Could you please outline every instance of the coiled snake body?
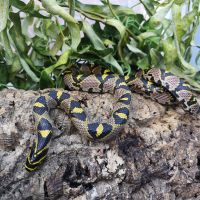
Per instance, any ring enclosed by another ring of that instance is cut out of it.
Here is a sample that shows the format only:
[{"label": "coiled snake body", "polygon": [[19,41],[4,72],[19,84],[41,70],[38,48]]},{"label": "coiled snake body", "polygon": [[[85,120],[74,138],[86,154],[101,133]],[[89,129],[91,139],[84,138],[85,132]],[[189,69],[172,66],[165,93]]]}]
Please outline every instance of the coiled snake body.
[{"label": "coiled snake body", "polygon": [[94,123],[90,123],[85,112],[81,106],[80,102],[71,96],[68,92],[59,90],[51,90],[48,94],[40,96],[36,101],[33,107],[33,111],[37,133],[37,138],[34,142],[30,152],[27,157],[25,168],[29,171],[33,171],[36,170],[46,157],[52,135],[52,124],[49,115],[50,109],[58,107],[64,110],[69,116],[76,128],[90,140],[104,140],[109,139],[116,135],[126,123],[128,119],[131,99],[131,91],[142,93],[162,104],[172,104],[179,101],[183,106],[184,110],[188,111],[193,114],[200,112],[200,106],[190,90],[189,86],[185,84],[182,80],[172,74],[161,69],[155,68],[150,69],[147,73],[139,72],[134,77],[120,76],[116,74],[112,74],[109,70],[104,70],[103,73],[99,72],[99,68],[93,67],[91,70],[88,66],[89,72],[85,73],[80,72],[79,74],[71,72],[67,73],[64,78],[64,82],[70,90],[77,90],[89,92],[104,93],[110,93],[115,95],[116,99],[116,103],[111,116],[108,122],[100,123],[96,122]]}]

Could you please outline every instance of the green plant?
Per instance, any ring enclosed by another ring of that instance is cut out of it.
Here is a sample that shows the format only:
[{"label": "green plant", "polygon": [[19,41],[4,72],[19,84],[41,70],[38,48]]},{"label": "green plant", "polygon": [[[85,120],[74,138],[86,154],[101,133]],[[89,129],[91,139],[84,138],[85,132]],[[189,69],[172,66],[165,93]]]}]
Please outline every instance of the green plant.
[{"label": "green plant", "polygon": [[[101,0],[102,5],[83,4],[76,0],[44,0],[38,1],[31,0],[26,4],[19,0],[0,0],[0,16],[2,20],[0,22],[0,88],[8,87],[12,86],[16,88],[31,89],[35,89],[51,87],[62,87],[62,74],[64,70],[71,67],[73,63],[84,61],[95,63],[108,67],[113,71],[123,74],[131,74],[139,68],[145,70],[151,68],[152,66],[163,67],[184,79],[195,89],[200,91],[200,75],[194,67],[189,64],[191,57],[191,49],[194,42],[194,35],[199,24],[200,4],[199,0],[181,1],[183,0],[165,0],[161,2],[154,0],[139,0],[146,10],[148,17],[146,18],[141,14],[134,13],[132,9],[120,6],[110,4],[109,0]],[[75,12],[81,16],[79,20],[75,16]],[[167,13],[172,18],[166,18]],[[185,8],[185,14],[181,11]],[[91,24],[87,20],[92,20]]]}]

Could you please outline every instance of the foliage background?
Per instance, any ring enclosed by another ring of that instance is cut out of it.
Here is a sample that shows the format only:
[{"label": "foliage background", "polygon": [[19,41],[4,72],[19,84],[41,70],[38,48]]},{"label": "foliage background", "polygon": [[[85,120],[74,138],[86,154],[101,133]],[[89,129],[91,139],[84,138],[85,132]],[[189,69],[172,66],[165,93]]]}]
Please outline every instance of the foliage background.
[{"label": "foliage background", "polygon": [[[63,72],[77,62],[86,62],[96,63],[109,68],[113,71],[122,74],[133,74],[138,68],[146,70],[154,66],[164,68],[185,79],[195,90],[200,91],[200,84],[199,61],[200,55],[199,48],[199,44],[195,44],[194,39],[196,33],[199,25],[200,0],[188,0],[184,1],[180,0],[165,0],[161,1],[151,0],[141,0],[134,5],[135,1],[130,1],[132,8],[114,5],[107,0],[103,0],[99,1],[100,5],[84,4],[76,0],[44,0],[40,1],[36,0],[30,0],[25,2],[20,0],[0,0],[0,13],[1,17],[0,26],[0,88],[11,87],[26,89],[36,89],[50,87],[63,87],[62,78]],[[146,11],[145,16],[134,12],[133,9],[137,9],[137,6],[143,7]],[[193,48],[199,49],[195,57],[191,53]],[[191,65],[191,61],[195,62],[196,68]]]}]

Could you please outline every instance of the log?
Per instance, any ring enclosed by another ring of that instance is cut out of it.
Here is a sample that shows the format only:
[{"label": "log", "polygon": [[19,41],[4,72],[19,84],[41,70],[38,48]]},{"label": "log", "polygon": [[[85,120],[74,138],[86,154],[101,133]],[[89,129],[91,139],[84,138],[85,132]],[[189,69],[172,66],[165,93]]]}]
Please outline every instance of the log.
[{"label": "log", "polygon": [[[179,106],[163,106],[138,94],[133,94],[129,121],[119,135],[114,139],[108,142],[90,142],[80,133],[76,129],[62,110],[56,109],[50,113],[54,123],[54,134],[50,146],[47,158],[44,163],[37,171],[29,173],[25,170],[24,166],[27,154],[33,141],[36,137],[32,112],[32,107],[36,98],[40,95],[48,92],[50,90],[34,91],[30,91],[6,89],[0,92],[0,199],[57,199],[62,200],[66,199],[85,200],[109,199],[154,200],[162,199],[167,200],[196,199],[200,199],[200,115],[194,116],[186,112]],[[113,96],[109,94],[90,94],[82,92],[71,92],[72,95],[80,99],[88,116],[91,121],[107,120],[110,115],[115,104]]]}]

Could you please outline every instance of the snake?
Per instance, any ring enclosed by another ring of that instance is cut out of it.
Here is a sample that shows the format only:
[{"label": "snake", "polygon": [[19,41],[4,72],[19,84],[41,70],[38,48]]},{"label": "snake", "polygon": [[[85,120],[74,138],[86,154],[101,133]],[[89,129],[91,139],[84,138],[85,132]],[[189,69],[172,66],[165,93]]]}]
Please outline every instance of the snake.
[{"label": "snake", "polygon": [[[92,141],[104,141],[114,138],[123,128],[129,118],[130,109],[132,98],[132,92],[139,93],[154,100],[163,105],[181,104],[184,110],[192,114],[196,114],[200,112],[200,106],[195,96],[191,90],[190,86],[181,79],[170,72],[164,70],[159,68],[152,68],[146,72],[144,71],[140,71],[131,76],[122,76],[111,72],[110,70],[101,68],[98,66],[83,65],[78,67],[72,67],[73,70],[66,71],[64,78],[64,83],[66,86],[67,90],[54,89],[44,95],[39,96],[36,100],[33,106],[33,113],[35,121],[35,128],[37,133],[37,137],[33,142],[30,151],[27,156],[25,166],[26,170],[30,172],[37,170],[44,161],[47,155],[53,133],[53,128],[51,119],[49,115],[50,109],[59,108],[65,111],[74,125],[78,130],[80,134],[82,134]],[[114,108],[108,121],[104,122],[90,122],[86,113],[82,106],[80,101],[70,94],[69,90],[82,91],[92,93],[109,93],[114,95],[115,101]]]}]

